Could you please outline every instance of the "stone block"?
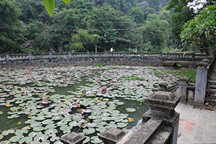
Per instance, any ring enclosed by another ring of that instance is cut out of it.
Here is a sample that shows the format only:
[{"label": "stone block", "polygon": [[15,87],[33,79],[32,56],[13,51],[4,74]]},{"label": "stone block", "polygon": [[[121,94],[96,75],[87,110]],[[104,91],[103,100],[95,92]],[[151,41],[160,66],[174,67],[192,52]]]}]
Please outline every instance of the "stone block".
[{"label": "stone block", "polygon": [[69,144],[82,144],[86,137],[80,134],[78,134],[74,132],[67,134],[61,137],[61,140],[66,143]]},{"label": "stone block", "polygon": [[150,118],[163,120],[163,123],[167,126],[172,128],[172,131],[170,141],[169,143],[172,144],[177,144],[177,140],[179,121],[179,114],[175,112],[175,108],[179,102],[180,101],[180,97],[176,96],[176,94],[170,92],[166,92],[160,91],[158,92],[156,92],[151,95],[146,99],[145,98],[146,103],[150,106],[150,110],[145,113],[143,117],[143,121]]},{"label": "stone block", "polygon": [[126,133],[122,130],[115,128],[111,128],[113,129],[110,129],[100,134],[99,133],[99,137],[103,140],[104,143],[109,144],[115,144],[119,142],[125,135]]},{"label": "stone block", "polygon": [[186,103],[187,99],[187,87],[188,85],[185,79],[180,79],[182,80],[179,80],[176,91],[176,95],[177,97],[181,97],[181,101],[185,103]]},{"label": "stone block", "polygon": [[180,101],[180,97],[177,97],[174,93],[170,92],[169,92],[160,91],[156,92],[146,98],[145,99],[146,105],[147,103],[150,107],[151,112],[150,113],[160,116],[163,115],[168,116],[172,116],[172,114],[173,114],[175,110],[174,110],[176,106],[179,102]]},{"label": "stone block", "polygon": [[191,105],[194,101],[194,91],[192,90],[188,90],[188,103],[191,103]]}]

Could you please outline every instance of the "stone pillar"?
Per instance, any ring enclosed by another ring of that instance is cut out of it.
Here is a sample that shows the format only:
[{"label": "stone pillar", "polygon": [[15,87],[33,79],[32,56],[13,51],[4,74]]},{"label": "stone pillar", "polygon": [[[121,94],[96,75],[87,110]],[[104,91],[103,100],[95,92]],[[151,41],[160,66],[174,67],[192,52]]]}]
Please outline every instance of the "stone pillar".
[{"label": "stone pillar", "polygon": [[172,128],[171,138],[170,139],[168,144],[177,144],[178,131],[179,125],[179,113],[175,112],[175,108],[179,102],[180,101],[180,97],[176,96],[176,94],[170,92],[166,92],[160,91],[153,94],[144,100],[149,105],[150,109],[150,110],[145,113],[143,117],[144,122],[145,121],[150,118],[156,119],[163,120],[165,126],[168,126]]},{"label": "stone pillar", "polygon": [[177,88],[176,91],[176,95],[177,97],[181,97],[181,101],[185,103],[187,102],[187,89],[188,83],[187,85],[186,79],[180,79],[178,82]]},{"label": "stone pillar", "polygon": [[206,92],[207,80],[208,62],[210,62],[206,59],[205,59],[199,63],[197,68],[196,79],[195,97],[195,100],[194,101],[196,105],[203,105],[205,101]]},{"label": "stone pillar", "polygon": [[195,93],[194,95],[195,91],[193,90],[188,90],[187,96],[188,94],[187,99],[188,97],[187,101],[189,104],[193,104],[194,102],[194,97]]}]

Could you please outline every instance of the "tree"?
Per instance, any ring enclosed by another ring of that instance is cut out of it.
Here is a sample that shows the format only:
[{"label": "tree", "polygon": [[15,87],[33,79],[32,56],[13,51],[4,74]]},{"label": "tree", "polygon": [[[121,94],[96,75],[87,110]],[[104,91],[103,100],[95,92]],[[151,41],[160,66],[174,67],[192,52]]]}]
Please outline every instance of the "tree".
[{"label": "tree", "polygon": [[123,42],[123,43],[131,39],[132,38],[131,31],[132,27],[133,29],[134,24],[131,18],[127,16],[125,16],[122,12],[115,9],[109,6],[106,6],[102,7],[93,9],[92,13],[91,13],[89,18],[89,22],[88,22],[90,27],[89,28],[94,31],[94,33],[98,34],[100,37],[100,41],[99,46],[103,48],[103,51],[109,50],[111,47],[115,47],[115,46],[119,48],[118,44]]},{"label": "tree", "polygon": [[20,20],[21,20],[25,23],[30,23],[32,21],[36,20],[43,21],[44,23],[50,20],[51,19],[44,9],[44,7],[42,3],[40,2],[42,1],[36,0],[16,0],[16,2],[21,10]]},{"label": "tree", "polygon": [[[43,0],[43,3],[49,15],[53,15],[53,11],[54,11],[56,4],[56,0]],[[62,0],[65,4],[69,4],[71,1],[72,0]]]},{"label": "tree", "polygon": [[176,47],[182,48],[180,35],[183,25],[189,20],[193,18],[193,14],[192,11],[187,5],[189,1],[190,0],[170,0],[170,1],[166,7],[167,7],[167,9],[171,11],[171,18],[172,20],[171,25],[172,31],[173,43],[175,46]]},{"label": "tree", "polygon": [[[147,35],[148,33],[147,27],[151,27],[149,23],[155,23],[147,17],[153,13],[159,14],[159,9],[151,9],[148,4],[143,7],[139,4],[143,2],[151,4],[156,3],[160,5],[155,7],[161,7],[161,5],[165,0],[160,1],[156,0],[153,1],[145,0],[75,0],[69,4],[70,0],[47,0],[43,0],[43,2],[36,0],[1,0],[1,5],[6,4],[8,6],[1,6],[2,10],[0,14],[0,32],[0,41],[1,47],[0,52],[7,52],[38,53],[53,50],[57,52],[63,52],[79,47],[83,47],[82,51],[101,51],[101,52],[109,50],[113,48],[117,51],[127,51],[130,49],[142,48],[144,44],[150,48],[155,50],[156,45],[150,40],[146,37],[143,41],[143,32],[138,28],[142,27],[142,28],[146,27],[145,32]],[[168,21],[167,15],[163,15],[162,20]],[[44,8],[45,7],[50,15],[49,16]],[[5,7],[10,10],[4,10]],[[149,29],[153,32],[153,28]],[[156,27],[157,30],[161,28]],[[158,33],[160,38],[160,33]]]},{"label": "tree", "polygon": [[89,11],[84,8],[83,9],[73,8],[74,9],[68,8],[70,9],[64,9],[57,13],[53,18],[53,23],[51,26],[51,30],[50,34],[53,35],[53,44],[56,50],[59,51],[63,51],[65,50],[65,46],[67,46],[71,40],[71,36],[76,33],[79,29],[87,29],[88,25],[88,20],[90,9]]},{"label": "tree", "polygon": [[36,21],[33,21],[27,25],[26,26],[25,36],[26,40],[24,44],[22,44],[26,47],[23,47],[23,52],[31,53],[35,53],[38,54],[41,52],[46,52],[50,51],[54,49],[54,43],[53,39],[52,28],[51,26],[40,21],[34,20]]},{"label": "tree", "polygon": [[79,29],[77,33],[77,34],[72,35],[71,41],[70,42],[68,48],[72,50],[79,51],[83,50],[88,51],[92,51],[93,49],[92,49],[93,47],[95,52],[96,54],[98,50],[97,49],[97,43],[100,38],[100,36],[99,35],[90,33],[88,30],[80,29]]},{"label": "tree", "polygon": [[214,56],[216,55],[216,42],[215,44],[216,38],[216,5],[210,5],[205,8],[197,15],[193,19],[189,21],[185,24],[181,33],[181,38],[184,43],[188,46],[199,48],[207,53]]},{"label": "tree", "polygon": [[150,14],[144,24],[140,29],[141,32],[142,30],[142,46],[144,49],[144,51],[159,52],[160,52],[165,48],[168,46],[169,29],[169,23],[165,20],[161,19],[161,16],[156,14]]},{"label": "tree", "polygon": [[131,9],[129,13],[130,16],[133,17],[134,21],[138,24],[143,24],[149,14],[151,14],[156,13],[155,9],[147,7],[148,8],[135,7]]},{"label": "tree", "polygon": [[9,0],[1,0],[0,3],[0,43],[1,45],[0,50],[2,53],[9,52],[20,52],[21,46],[20,48],[20,44],[23,40],[22,29],[21,30],[22,24],[19,19],[20,13],[20,9],[15,5],[17,5],[15,1],[13,0],[7,1]]},{"label": "tree", "polygon": [[99,0],[101,1],[100,4],[101,6],[105,6],[103,5],[107,6],[108,5],[114,8],[115,9],[125,13],[128,13],[131,8],[135,6],[136,6],[136,5],[138,1],[139,0]]}]

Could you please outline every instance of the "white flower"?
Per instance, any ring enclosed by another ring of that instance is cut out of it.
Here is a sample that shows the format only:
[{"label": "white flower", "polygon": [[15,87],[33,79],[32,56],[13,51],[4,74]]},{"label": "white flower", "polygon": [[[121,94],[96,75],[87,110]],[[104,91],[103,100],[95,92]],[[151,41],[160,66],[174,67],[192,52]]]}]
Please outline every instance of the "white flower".
[{"label": "white flower", "polygon": [[187,6],[192,9],[193,9],[194,13],[197,13],[200,9],[204,8],[203,7],[207,2],[207,0],[193,0],[193,1],[188,3]]}]

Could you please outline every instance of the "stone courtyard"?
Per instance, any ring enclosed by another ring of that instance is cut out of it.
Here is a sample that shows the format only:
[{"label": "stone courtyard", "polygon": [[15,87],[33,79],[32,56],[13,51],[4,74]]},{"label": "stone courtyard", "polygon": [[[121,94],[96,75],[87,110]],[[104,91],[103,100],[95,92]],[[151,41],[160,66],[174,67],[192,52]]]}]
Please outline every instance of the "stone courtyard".
[{"label": "stone courtyard", "polygon": [[180,113],[180,120],[179,129],[178,140],[178,144],[216,144],[216,135],[215,131],[216,127],[216,112],[208,110],[195,108],[193,106],[180,103],[175,110]]}]

